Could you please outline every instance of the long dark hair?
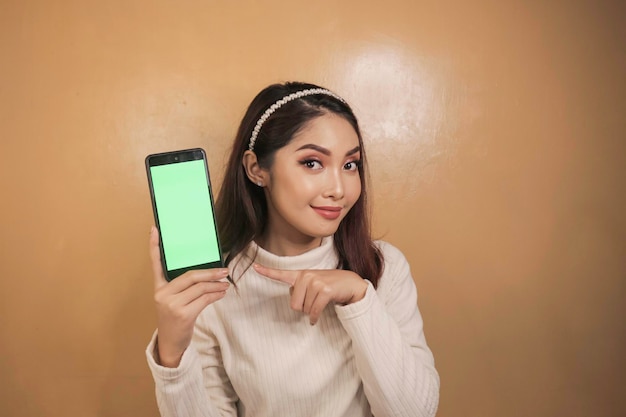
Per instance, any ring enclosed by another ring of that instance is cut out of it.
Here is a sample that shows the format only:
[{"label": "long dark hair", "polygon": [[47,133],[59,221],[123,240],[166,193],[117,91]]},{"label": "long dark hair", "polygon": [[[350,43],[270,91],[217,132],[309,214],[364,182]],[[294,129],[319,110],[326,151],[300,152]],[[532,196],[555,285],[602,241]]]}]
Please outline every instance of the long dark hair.
[{"label": "long dark hair", "polygon": [[[370,231],[370,218],[367,206],[365,155],[362,138],[356,117],[348,104],[330,95],[316,94],[298,98],[285,104],[267,119],[258,135],[254,148],[259,166],[270,169],[276,151],[288,144],[296,134],[305,127],[308,122],[329,112],[343,118],[351,124],[357,134],[361,151],[361,163],[358,167],[361,184],[361,194],[357,201],[340,224],[334,235],[334,242],[339,258],[338,268],[352,271],[371,282],[376,287],[383,268],[383,256],[379,249],[373,244]],[[297,82],[290,82],[283,84],[274,84],[265,88],[253,99],[242,120],[237,133],[226,169],[225,176],[216,203],[216,214],[222,249],[226,254],[226,264],[230,263],[252,240],[262,235],[268,218],[267,202],[262,188],[255,185],[248,178],[242,163],[243,154],[248,148],[251,135],[256,123],[266,109],[285,96],[298,91],[320,87],[312,84]]]}]

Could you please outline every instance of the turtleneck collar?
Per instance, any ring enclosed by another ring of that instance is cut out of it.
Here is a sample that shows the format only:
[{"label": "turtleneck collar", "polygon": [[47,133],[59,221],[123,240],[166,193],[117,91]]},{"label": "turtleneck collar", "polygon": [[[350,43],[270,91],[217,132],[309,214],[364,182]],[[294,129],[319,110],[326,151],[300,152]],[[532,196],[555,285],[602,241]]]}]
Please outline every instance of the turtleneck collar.
[{"label": "turtleneck collar", "polygon": [[325,268],[332,268],[336,267],[338,258],[334,249],[334,240],[332,236],[328,236],[323,238],[320,246],[310,250],[302,254],[294,256],[279,256],[269,252],[257,245],[254,241],[250,243],[245,251],[245,255],[251,259],[256,263],[272,268],[290,270],[314,269]]}]

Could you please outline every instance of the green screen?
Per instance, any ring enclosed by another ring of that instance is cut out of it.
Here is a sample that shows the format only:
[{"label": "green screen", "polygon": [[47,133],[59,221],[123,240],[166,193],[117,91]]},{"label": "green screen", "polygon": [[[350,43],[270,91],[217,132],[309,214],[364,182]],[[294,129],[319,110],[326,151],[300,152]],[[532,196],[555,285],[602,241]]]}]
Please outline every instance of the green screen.
[{"label": "green screen", "polygon": [[207,263],[219,261],[220,255],[218,246],[207,177],[203,160],[192,161],[156,166],[150,168],[162,242],[167,270],[174,270]]}]

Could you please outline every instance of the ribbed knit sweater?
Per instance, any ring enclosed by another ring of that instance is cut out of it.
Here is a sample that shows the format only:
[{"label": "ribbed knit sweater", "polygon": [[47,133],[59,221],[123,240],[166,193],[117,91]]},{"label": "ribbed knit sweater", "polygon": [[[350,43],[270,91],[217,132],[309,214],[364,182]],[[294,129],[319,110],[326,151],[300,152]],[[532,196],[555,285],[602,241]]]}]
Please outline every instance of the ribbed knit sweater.
[{"label": "ribbed knit sweater", "polygon": [[[231,287],[223,299],[208,306],[197,319],[192,343],[183,355],[178,368],[161,367],[154,359],[156,332],[146,351],[147,359],[155,381],[157,401],[162,417],[236,416],[257,417],[317,417],[394,416],[423,417],[435,415],[439,396],[439,378],[434,366],[434,359],[423,334],[423,322],[417,306],[417,292],[407,261],[399,250],[386,242],[377,242],[384,256],[384,271],[376,290],[370,284],[363,299],[350,305],[327,305],[316,325],[310,325],[308,316],[289,307],[289,286],[260,275],[251,267],[237,281],[237,290]],[[290,270],[307,269],[334,269],[338,262],[332,238],[324,238],[321,246],[298,256],[282,257],[271,254],[253,243],[229,266],[236,278],[256,255],[255,262],[270,267]]]}]

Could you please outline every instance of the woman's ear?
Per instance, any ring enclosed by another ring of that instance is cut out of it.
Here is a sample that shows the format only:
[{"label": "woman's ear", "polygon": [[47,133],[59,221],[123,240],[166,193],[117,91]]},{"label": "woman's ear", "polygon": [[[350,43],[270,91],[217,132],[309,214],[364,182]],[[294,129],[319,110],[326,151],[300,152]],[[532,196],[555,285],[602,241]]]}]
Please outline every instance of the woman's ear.
[{"label": "woman's ear", "polygon": [[246,172],[248,178],[252,182],[258,186],[263,187],[267,184],[268,174],[266,170],[260,167],[256,155],[253,151],[247,150],[243,156],[242,163]]}]

